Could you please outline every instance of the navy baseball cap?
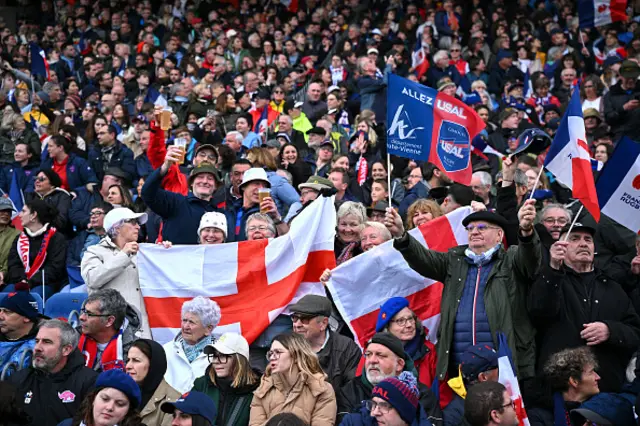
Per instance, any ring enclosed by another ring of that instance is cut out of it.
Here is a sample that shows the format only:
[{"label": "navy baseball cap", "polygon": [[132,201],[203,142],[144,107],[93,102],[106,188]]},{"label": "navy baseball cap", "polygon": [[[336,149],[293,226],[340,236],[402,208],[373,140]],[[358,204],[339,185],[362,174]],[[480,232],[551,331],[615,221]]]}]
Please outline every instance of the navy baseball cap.
[{"label": "navy baseball cap", "polygon": [[217,414],[215,405],[212,399],[202,392],[192,391],[182,395],[179,399],[174,402],[166,402],[161,405],[162,411],[166,413],[171,414],[177,409],[184,413],[192,415],[198,415],[208,420],[211,425],[214,425]]},{"label": "navy baseball cap", "polygon": [[478,375],[483,372],[493,369],[498,368],[498,355],[492,348],[486,345],[473,345],[466,350],[461,356],[460,365],[462,375],[464,379],[469,381],[476,380]]}]

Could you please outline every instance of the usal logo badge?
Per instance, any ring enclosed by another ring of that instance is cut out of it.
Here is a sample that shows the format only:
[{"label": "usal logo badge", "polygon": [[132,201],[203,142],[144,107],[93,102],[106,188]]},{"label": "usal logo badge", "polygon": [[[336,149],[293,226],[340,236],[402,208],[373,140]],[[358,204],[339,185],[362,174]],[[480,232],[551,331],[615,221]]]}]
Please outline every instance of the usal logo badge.
[{"label": "usal logo badge", "polygon": [[446,172],[454,172],[462,170],[468,166],[470,158],[470,138],[467,129],[463,126],[457,123],[445,120],[442,120],[439,131],[437,147],[437,154],[443,167]]}]

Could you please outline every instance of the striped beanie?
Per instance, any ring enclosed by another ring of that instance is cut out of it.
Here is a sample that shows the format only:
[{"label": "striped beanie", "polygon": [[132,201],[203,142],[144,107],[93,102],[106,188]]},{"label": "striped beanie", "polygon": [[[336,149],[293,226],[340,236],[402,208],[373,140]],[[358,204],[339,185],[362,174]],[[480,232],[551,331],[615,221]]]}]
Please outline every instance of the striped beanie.
[{"label": "striped beanie", "polygon": [[419,391],[417,385],[417,381],[414,375],[409,372],[403,372],[397,377],[393,377],[385,379],[373,388],[372,397],[377,397],[386,401],[395,408],[402,419],[408,424],[412,424],[416,417],[419,401]]}]

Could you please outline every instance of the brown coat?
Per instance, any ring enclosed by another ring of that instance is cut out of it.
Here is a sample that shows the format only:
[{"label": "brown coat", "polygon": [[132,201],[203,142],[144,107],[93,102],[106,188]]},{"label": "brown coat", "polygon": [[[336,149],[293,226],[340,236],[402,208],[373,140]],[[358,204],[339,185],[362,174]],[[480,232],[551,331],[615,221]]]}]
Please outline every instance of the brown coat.
[{"label": "brown coat", "polygon": [[172,415],[163,412],[160,407],[163,402],[174,402],[182,395],[174,389],[163,379],[150,399],[140,413],[142,419],[142,423],[151,426],[170,426],[172,421]]},{"label": "brown coat", "polygon": [[263,377],[260,385],[254,393],[254,397],[251,406],[249,426],[262,426],[274,415],[284,412],[292,412],[311,426],[333,426],[336,420],[337,408],[335,394],[331,385],[326,381],[326,377],[322,372],[309,376],[304,373],[299,373],[295,376],[297,379],[292,387],[285,384],[278,374]]}]

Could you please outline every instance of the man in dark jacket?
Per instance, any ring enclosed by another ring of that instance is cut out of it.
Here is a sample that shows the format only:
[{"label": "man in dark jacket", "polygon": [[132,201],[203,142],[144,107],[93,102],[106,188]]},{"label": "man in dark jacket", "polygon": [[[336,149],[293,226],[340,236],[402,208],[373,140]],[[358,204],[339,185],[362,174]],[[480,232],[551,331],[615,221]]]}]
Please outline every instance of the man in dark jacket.
[{"label": "man in dark jacket", "polygon": [[444,380],[447,374],[451,377],[457,376],[461,356],[472,344],[484,344],[495,349],[497,342],[496,332],[500,331],[506,335],[520,379],[533,378],[535,371],[535,333],[526,313],[526,296],[530,282],[535,278],[540,265],[541,253],[540,241],[533,225],[536,214],[533,200],[527,200],[519,212],[519,245],[505,251],[502,246],[506,221],[499,215],[484,211],[472,213],[462,221],[469,235],[469,245],[456,247],[444,253],[427,249],[405,231],[400,215],[389,208],[384,222],[394,237],[394,246],[403,256],[411,268],[424,276],[444,283],[441,307],[441,321],[438,333],[439,339],[437,348],[438,360],[436,372],[439,380]]},{"label": "man in dark jacket", "polygon": [[329,321],[332,311],[332,305],[329,299],[322,296],[309,294],[300,299],[297,303],[290,305],[292,323],[294,332],[301,335],[307,340],[318,357],[322,367],[334,389],[339,389],[349,381],[355,377],[356,369],[363,353],[353,340],[329,330]]},{"label": "man in dark jacket", "polygon": [[88,160],[90,164],[97,176],[100,182],[103,178],[106,170],[110,167],[116,167],[127,173],[135,179],[136,175],[136,167],[133,156],[133,152],[116,139],[117,131],[113,126],[109,126],[105,129],[101,129],[97,135],[99,146],[95,146],[90,149],[88,155]]},{"label": "man in dark jacket", "polygon": [[625,380],[626,367],[633,353],[640,344],[640,320],[629,298],[619,284],[609,278],[593,267],[595,246],[593,240],[596,229],[586,224],[576,223],[566,239],[562,238],[569,232],[570,224],[563,230],[558,241],[551,246],[549,263],[544,265],[539,276],[534,282],[528,297],[528,311],[539,333],[539,366],[543,365],[551,355],[563,349],[586,345],[591,347],[600,367],[598,370],[602,378],[600,384],[601,390],[608,392],[619,392]]},{"label": "man in dark jacket", "polygon": [[[162,179],[167,173],[171,164],[179,162],[182,154],[180,148],[173,146],[169,146],[165,160],[162,166],[151,174],[146,180],[141,193],[143,199],[149,208],[163,219],[162,238],[166,241],[170,241],[175,244],[197,244],[198,236],[197,229],[202,215],[206,212],[225,212],[217,207],[219,203],[224,203],[224,191],[215,191],[221,185],[217,169],[207,162],[192,170],[189,179],[190,193],[186,196],[165,190],[161,188]],[[228,217],[228,240],[233,241],[235,218]],[[219,200],[214,197],[214,193],[220,196]]]},{"label": "man in dark jacket", "polygon": [[[340,389],[335,392],[338,406],[338,419],[347,414],[359,412],[362,401],[371,399],[374,386],[378,384],[387,378],[399,376],[403,371],[411,372],[415,368],[412,359],[404,350],[402,342],[392,334],[385,332],[375,334],[368,343],[364,353],[365,361],[360,377],[355,377]],[[433,423],[441,422],[442,414],[437,399],[430,389],[418,383],[420,404]]]},{"label": "man in dark jacket", "polygon": [[490,73],[488,88],[489,92],[499,98],[503,95],[502,91],[507,81],[524,81],[524,74],[518,67],[513,64],[513,54],[510,50],[500,49],[497,54],[496,61]]},{"label": "man in dark jacket", "polygon": [[373,111],[377,122],[386,122],[386,103],[388,75],[392,72],[395,65],[395,61],[393,55],[389,55],[384,72],[384,76],[381,80],[376,77],[376,63],[368,57],[362,57],[358,59],[358,68],[361,75],[357,82],[361,103],[360,110],[368,109]]},{"label": "man in dark jacket", "polygon": [[10,293],[0,302],[0,369],[4,370],[7,364],[14,363],[18,369],[28,368],[31,363],[32,353],[35,343],[35,339],[41,317],[39,313],[36,301],[26,287],[25,291],[18,291]]},{"label": "man in dark jacket", "polygon": [[36,337],[32,366],[27,369],[21,370],[11,376],[10,382],[17,387],[17,395],[24,400],[25,411],[30,415],[32,420],[30,425],[37,426],[55,426],[62,421],[72,417],[76,414],[85,398],[93,388],[98,374],[90,369],[84,366],[84,357],[77,348],[78,342],[78,336],[74,329],[67,323],[58,319],[46,321],[42,323]]},{"label": "man in dark jacket", "polygon": [[627,60],[622,63],[619,72],[621,78],[610,90],[604,97],[604,114],[606,122],[610,125],[614,135],[614,142],[623,136],[627,136],[634,140],[640,140],[640,132],[637,125],[640,119],[640,82],[637,80],[640,75],[640,65],[633,61]]}]

